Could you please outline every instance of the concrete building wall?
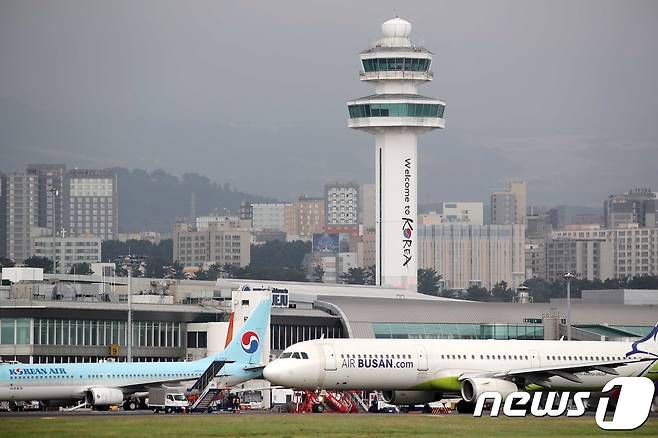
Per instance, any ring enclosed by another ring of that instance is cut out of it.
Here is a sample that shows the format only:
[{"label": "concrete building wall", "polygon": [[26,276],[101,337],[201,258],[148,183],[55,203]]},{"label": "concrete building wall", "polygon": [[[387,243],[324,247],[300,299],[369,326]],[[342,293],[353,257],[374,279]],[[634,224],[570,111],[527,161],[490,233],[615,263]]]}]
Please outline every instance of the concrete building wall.
[{"label": "concrete building wall", "polygon": [[21,264],[31,253],[31,228],[38,226],[38,179],[36,175],[8,174],[3,178],[3,184],[5,196],[5,209],[6,251],[7,257]]},{"label": "concrete building wall", "polygon": [[361,187],[361,221],[365,229],[375,228],[376,224],[375,219],[376,208],[375,203],[376,196],[375,195],[375,184],[363,184]]},{"label": "concrete building wall", "polygon": [[252,205],[252,223],[254,229],[265,230],[273,230],[286,232],[290,231],[291,225],[291,221],[294,217],[294,211],[292,208],[292,204],[280,203],[256,203]]},{"label": "concrete building wall", "polygon": [[443,222],[453,222],[464,223],[474,225],[484,225],[483,210],[483,202],[444,202],[442,214]]},{"label": "concrete building wall", "polygon": [[325,203],[324,198],[313,198],[301,196],[295,204],[296,228],[296,234],[305,237],[309,237],[317,233],[324,233],[326,222]]},{"label": "concrete building wall", "polygon": [[[56,273],[69,273],[74,264],[85,263],[97,263],[101,261],[101,238],[91,235],[83,235],[81,236],[56,236],[55,241],[55,251],[58,264]],[[53,256],[53,239],[51,235],[46,234],[32,239],[32,254],[41,257],[45,257],[52,260]]]},{"label": "concrete building wall", "polygon": [[[420,240],[419,250],[420,268],[433,269],[443,276],[446,287],[466,289],[472,285],[477,285],[491,289],[497,282],[504,281],[513,286],[525,280],[524,251],[524,243],[520,226],[488,225],[484,226],[449,224],[420,226],[419,232]],[[522,272],[523,276],[515,276],[514,272]]]},{"label": "concrete building wall", "polygon": [[326,226],[345,225],[350,225],[357,226],[360,222],[359,214],[361,209],[360,204],[360,186],[356,183],[331,183],[325,185],[325,202]]},{"label": "concrete building wall", "polygon": [[71,169],[66,174],[63,195],[63,219],[64,227],[67,231],[76,235],[91,234],[98,236],[103,240],[116,239],[118,235],[118,189],[116,176],[111,170],[82,169]]},{"label": "concrete building wall", "polygon": [[172,235],[173,243],[173,259],[186,266],[203,266],[211,264],[217,264],[221,265],[228,264],[244,267],[250,263],[251,231],[238,226],[230,227],[223,223],[210,224],[207,229],[195,230],[187,224],[175,224]]}]

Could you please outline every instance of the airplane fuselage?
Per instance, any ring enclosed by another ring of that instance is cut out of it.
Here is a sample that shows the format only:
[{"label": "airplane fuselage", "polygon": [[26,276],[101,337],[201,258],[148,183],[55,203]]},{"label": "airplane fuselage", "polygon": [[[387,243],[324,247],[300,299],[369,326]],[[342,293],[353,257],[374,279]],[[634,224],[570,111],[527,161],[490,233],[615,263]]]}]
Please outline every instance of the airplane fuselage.
[{"label": "airplane fuselage", "polygon": [[[206,359],[192,362],[136,362],[132,363],[118,362],[62,364],[22,364],[0,365],[0,400],[65,400],[82,398],[90,388],[121,388],[127,394],[132,392],[130,388],[156,386],[169,383],[177,385],[181,382],[196,380],[208,367],[211,361]],[[256,377],[261,373],[242,369],[243,364],[229,364],[225,365],[220,374],[219,386],[227,387]]]},{"label": "airplane fuselage", "polygon": [[[434,390],[448,392],[460,392],[460,376],[471,374],[492,374],[509,371],[563,366],[570,364],[591,364],[625,359],[633,346],[624,342],[588,342],[499,340],[343,339],[328,339],[302,342],[292,346],[263,370],[265,377],[275,384],[293,388],[303,388],[385,390]],[[599,370],[576,373],[580,383],[554,376],[548,380],[554,389],[599,389],[616,376]],[[636,376],[645,375],[655,380],[658,376],[658,370],[654,360],[618,366],[615,371],[624,376]],[[633,358],[644,357],[648,354],[636,353],[627,357]],[[288,357],[287,353],[299,352],[300,358]],[[307,359],[301,358],[301,352],[306,353]]]}]

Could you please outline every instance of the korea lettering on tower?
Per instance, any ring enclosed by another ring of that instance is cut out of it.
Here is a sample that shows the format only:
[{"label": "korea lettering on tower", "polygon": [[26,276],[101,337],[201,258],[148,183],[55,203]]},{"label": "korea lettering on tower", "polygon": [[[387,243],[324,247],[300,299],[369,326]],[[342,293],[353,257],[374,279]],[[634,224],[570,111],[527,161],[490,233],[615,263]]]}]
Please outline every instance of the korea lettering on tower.
[{"label": "korea lettering on tower", "polygon": [[410,217],[412,213],[411,198],[411,187],[412,181],[411,170],[411,158],[406,158],[404,165],[404,181],[403,204],[404,208],[402,220],[402,233],[403,237],[402,242],[403,267],[406,267],[412,259],[413,255],[411,250],[413,241],[413,219]]}]

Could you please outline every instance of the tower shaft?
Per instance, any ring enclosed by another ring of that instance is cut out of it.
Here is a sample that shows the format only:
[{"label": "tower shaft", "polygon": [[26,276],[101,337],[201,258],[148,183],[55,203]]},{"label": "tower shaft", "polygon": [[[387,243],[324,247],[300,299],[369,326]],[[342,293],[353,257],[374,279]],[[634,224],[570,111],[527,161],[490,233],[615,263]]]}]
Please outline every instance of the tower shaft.
[{"label": "tower shaft", "polygon": [[404,128],[390,129],[376,136],[376,261],[377,285],[390,285],[415,291],[417,283],[417,245],[416,238],[417,214],[417,138],[414,132]]}]

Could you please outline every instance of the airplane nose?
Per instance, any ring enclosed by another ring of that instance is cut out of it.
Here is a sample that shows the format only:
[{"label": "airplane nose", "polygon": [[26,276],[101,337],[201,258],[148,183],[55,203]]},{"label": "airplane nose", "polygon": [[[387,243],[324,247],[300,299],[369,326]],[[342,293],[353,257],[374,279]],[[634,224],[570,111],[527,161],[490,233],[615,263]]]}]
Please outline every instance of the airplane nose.
[{"label": "airplane nose", "polygon": [[274,360],[267,365],[263,370],[263,377],[272,383],[277,384],[281,384],[281,378],[283,374],[283,368],[280,360]]}]

